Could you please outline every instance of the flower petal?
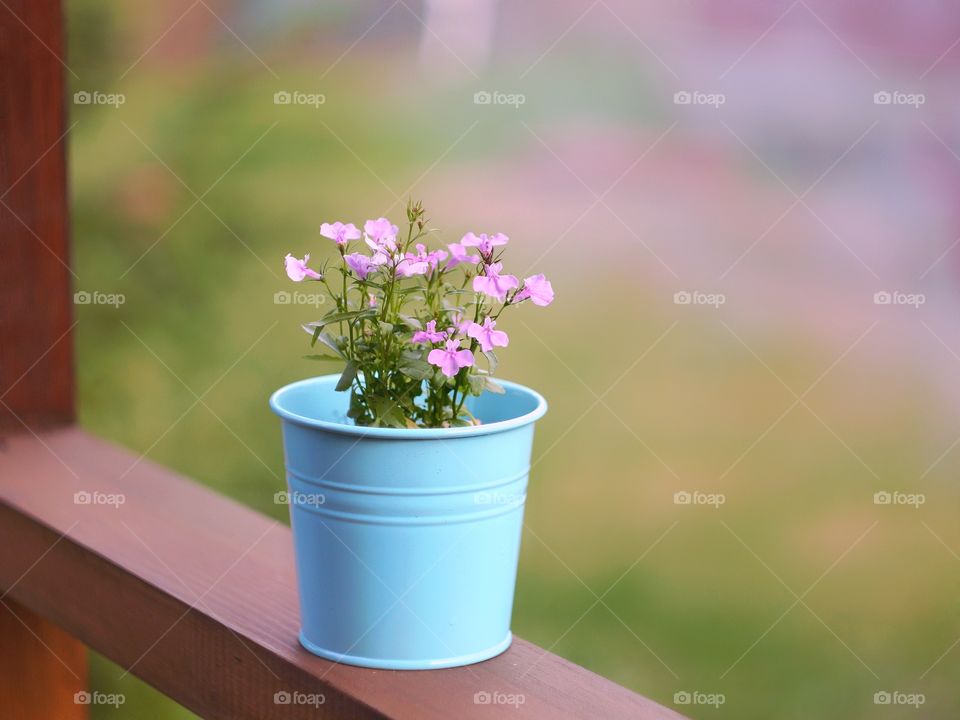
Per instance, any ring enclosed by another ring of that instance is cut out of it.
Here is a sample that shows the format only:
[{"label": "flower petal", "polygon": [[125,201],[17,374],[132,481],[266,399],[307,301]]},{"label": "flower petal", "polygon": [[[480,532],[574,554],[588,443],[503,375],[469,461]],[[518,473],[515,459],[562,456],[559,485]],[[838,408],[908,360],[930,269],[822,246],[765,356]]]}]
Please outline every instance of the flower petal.
[{"label": "flower petal", "polygon": [[489,341],[492,346],[504,347],[508,346],[509,340],[507,333],[503,331],[491,330],[488,334]]}]

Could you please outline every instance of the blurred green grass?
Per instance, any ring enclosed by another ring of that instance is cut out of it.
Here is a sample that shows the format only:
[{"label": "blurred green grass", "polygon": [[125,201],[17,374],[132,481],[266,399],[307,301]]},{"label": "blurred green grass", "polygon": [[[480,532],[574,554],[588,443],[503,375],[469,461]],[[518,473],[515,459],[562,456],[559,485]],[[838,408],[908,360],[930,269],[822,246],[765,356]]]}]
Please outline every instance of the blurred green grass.
[{"label": "blurred green grass", "polygon": [[[507,320],[513,340],[500,374],[534,386],[548,396],[552,408],[538,430],[514,620],[516,633],[669,706],[677,689],[725,693],[728,702],[720,708],[678,708],[694,717],[874,718],[873,693],[882,689],[924,687],[929,717],[949,717],[960,708],[947,673],[917,676],[952,640],[960,567],[906,508],[890,508],[879,523],[867,499],[879,485],[851,450],[905,491],[920,487],[911,477],[942,449],[944,437],[929,409],[937,392],[921,374],[885,377],[861,363],[842,364],[805,399],[851,447],[850,451],[803,407],[796,407],[721,481],[718,476],[793,402],[793,397],[748,351],[705,314],[683,314],[622,267],[584,276],[568,248],[549,264],[559,298],[551,309]],[[449,90],[423,91],[413,100],[358,62],[327,82],[328,108],[278,108],[270,101],[277,84],[261,72],[214,60],[186,76],[145,66],[122,85],[129,101],[120,109],[75,107],[71,154],[77,288],[126,294],[121,308],[78,307],[77,344],[81,424],[286,523],[286,510],[271,501],[283,481],[279,426],[265,404],[273,388],[313,373],[297,323],[314,318],[313,308],[276,306],[272,293],[286,288],[279,259],[288,251],[319,256],[330,250],[316,232],[321,221],[373,217],[394,200],[379,181],[328,129],[332,129],[392,187],[402,190],[469,124],[469,111],[433,112]],[[835,360],[840,351],[773,329],[748,341],[777,374],[799,393]],[[128,696],[123,716],[168,718],[191,715],[103,659],[95,658],[92,686]],[[466,173],[492,159],[509,158],[517,146],[498,123],[485,123],[460,144],[447,165]],[[960,547],[953,510],[946,503],[924,509],[924,519],[954,547]],[[724,510],[677,507],[671,497],[680,489],[726,493]],[[471,223],[445,217],[423,197],[449,238],[457,238]],[[387,122],[369,107],[372,86],[396,109]],[[601,401],[595,399],[675,322],[664,338]],[[288,87],[310,87],[314,78],[292,66],[281,69]],[[533,260],[545,244],[527,250],[516,236],[518,263]],[[818,583],[822,575],[868,529],[864,540]],[[875,414],[877,388],[883,388],[884,415]],[[476,217],[488,211],[478,197]]]}]

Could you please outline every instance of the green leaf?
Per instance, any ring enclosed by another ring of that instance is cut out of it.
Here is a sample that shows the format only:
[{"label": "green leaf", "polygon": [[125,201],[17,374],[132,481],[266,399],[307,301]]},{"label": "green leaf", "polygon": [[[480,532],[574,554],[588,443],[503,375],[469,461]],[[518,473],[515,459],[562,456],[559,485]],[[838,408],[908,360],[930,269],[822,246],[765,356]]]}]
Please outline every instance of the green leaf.
[{"label": "green leaf", "polygon": [[315,344],[317,340],[322,340],[320,333],[325,327],[331,324],[341,322],[376,316],[377,312],[376,308],[367,308],[362,310],[343,312],[334,311],[320,320],[307,323],[302,326],[305,332],[312,336],[311,347]]},{"label": "green leaf", "polygon": [[402,314],[398,316],[403,322],[406,326],[412,329],[417,330],[422,330],[422,325],[420,321],[414,317],[408,316]]},{"label": "green leaf", "polygon": [[415,380],[422,380],[430,377],[433,371],[433,366],[422,360],[409,360],[399,367],[400,372],[406,376]]},{"label": "green leaf", "polygon": [[394,330],[394,325],[390,323],[382,321],[378,321],[379,326],[383,332],[388,333],[392,333]]},{"label": "green leaf", "polygon": [[468,375],[469,390],[471,394],[477,396],[481,395],[487,383],[488,378],[484,376],[473,374]]},{"label": "green leaf", "polygon": [[335,390],[339,392],[344,391],[350,388],[357,374],[357,366],[355,362],[351,360],[347,364],[343,371],[337,384]]},{"label": "green leaf", "polygon": [[342,362],[342,358],[337,357],[329,355],[317,354],[310,355],[303,355],[303,359],[319,361],[331,361]]},{"label": "green leaf", "polygon": [[379,423],[391,427],[403,428],[406,427],[406,419],[403,413],[395,402],[385,397],[381,397],[374,400],[374,409]]},{"label": "green leaf", "polygon": [[406,419],[403,414],[398,408],[395,407],[386,413],[388,414],[381,417],[381,421],[390,427],[399,428],[406,428]]},{"label": "green leaf", "polygon": [[315,346],[318,340],[335,352],[338,357],[343,357],[341,348],[335,339],[327,333],[322,332],[325,322],[321,320],[308,323],[302,325],[303,330],[311,336],[311,347]]},{"label": "green leaf", "polygon": [[350,405],[347,416],[355,421],[359,424],[363,424],[362,421],[368,419],[367,410],[359,394],[353,393],[350,399]]},{"label": "green leaf", "polygon": [[[334,323],[353,320],[363,318],[376,316],[379,311],[375,308],[364,308],[366,309],[341,312],[333,311],[321,319],[318,323],[321,327]],[[307,325],[314,325],[314,323],[310,323]]]},{"label": "green leaf", "polygon": [[317,339],[325,346],[334,352],[336,356],[344,360],[346,360],[339,343],[336,338],[325,332],[321,332],[317,335]]},{"label": "green leaf", "polygon": [[486,380],[486,389],[494,393],[499,394],[505,394],[505,388],[497,382],[492,379],[488,377]]}]

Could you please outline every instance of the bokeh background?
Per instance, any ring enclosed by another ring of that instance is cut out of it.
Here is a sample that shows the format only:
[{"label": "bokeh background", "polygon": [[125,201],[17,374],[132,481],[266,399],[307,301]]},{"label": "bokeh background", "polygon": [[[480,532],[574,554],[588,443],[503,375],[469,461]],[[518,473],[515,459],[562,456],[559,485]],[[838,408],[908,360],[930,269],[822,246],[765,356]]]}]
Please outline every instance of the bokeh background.
[{"label": "bokeh background", "polygon": [[[526,307],[503,320],[512,340],[499,374],[540,389],[552,408],[538,428],[514,618],[515,633],[695,718],[952,718],[960,714],[958,459],[960,382],[960,123],[960,14],[947,2],[627,0],[507,2],[452,0],[325,4],[300,0],[174,0],[162,3],[68,0],[72,92],[123,93],[122,105],[72,103],[69,136],[77,290],[123,294],[122,306],[77,306],[81,424],[285,522],[287,509],[272,500],[283,484],[279,425],[265,404],[272,389],[314,373],[298,323],[316,318],[322,307],[274,303],[275,292],[291,289],[281,270],[284,253],[330,255],[319,223],[387,215],[400,221],[406,198],[421,199],[448,242],[469,230],[510,234],[510,271],[547,273],[558,295],[550,309]],[[179,718],[192,716],[104,659],[95,660],[91,688],[126,694],[122,709],[98,708],[99,717]],[[883,693],[922,693],[924,706],[882,705]],[[723,694],[723,705],[684,704],[684,693]],[[313,103],[276,104],[275,93],[299,93]]]}]

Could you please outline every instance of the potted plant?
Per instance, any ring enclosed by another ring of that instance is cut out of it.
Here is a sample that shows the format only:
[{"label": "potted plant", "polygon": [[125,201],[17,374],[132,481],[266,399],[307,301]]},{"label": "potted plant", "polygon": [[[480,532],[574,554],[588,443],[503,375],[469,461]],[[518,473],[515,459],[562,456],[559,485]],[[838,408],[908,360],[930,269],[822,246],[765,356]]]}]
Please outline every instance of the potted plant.
[{"label": "potted plant", "polygon": [[292,281],[322,283],[335,305],[322,319],[303,325],[318,352],[308,358],[342,363],[342,372],[294,382],[273,393],[269,405],[281,418],[301,609],[300,642],[310,652],[340,662],[377,668],[416,669],[451,667],[482,661],[506,650],[511,641],[510,624],[534,425],[548,407],[540,394],[515,383],[493,380],[497,349],[508,346],[508,335],[496,326],[501,313],[520,304],[547,306],[554,300],[551,284],[540,274],[522,280],[503,272],[502,255],[508,236],[467,233],[460,241],[432,251],[425,246],[431,231],[420,204],[410,204],[404,234],[385,217],[365,222],[362,232],[352,224],[322,224],[321,235],[335,242],[340,259],[314,270],[308,257],[285,256],[285,270]]}]

